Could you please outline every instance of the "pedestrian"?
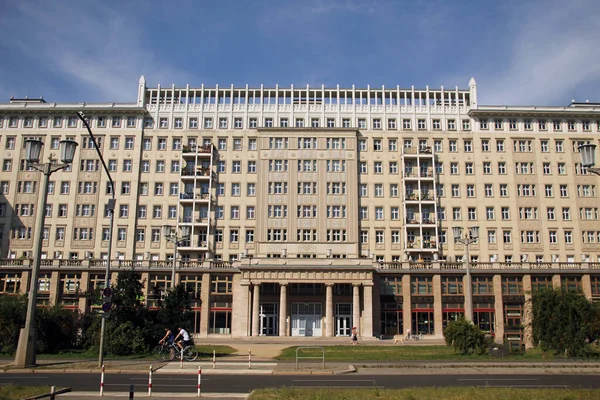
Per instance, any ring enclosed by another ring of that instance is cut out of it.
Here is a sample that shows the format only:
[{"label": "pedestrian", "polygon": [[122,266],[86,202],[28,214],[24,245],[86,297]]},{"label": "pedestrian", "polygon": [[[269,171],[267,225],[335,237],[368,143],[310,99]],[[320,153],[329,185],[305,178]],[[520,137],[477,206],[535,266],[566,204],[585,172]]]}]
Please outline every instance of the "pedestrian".
[{"label": "pedestrian", "polygon": [[356,327],[353,327],[352,330],[352,345],[357,345],[358,343],[358,332]]}]

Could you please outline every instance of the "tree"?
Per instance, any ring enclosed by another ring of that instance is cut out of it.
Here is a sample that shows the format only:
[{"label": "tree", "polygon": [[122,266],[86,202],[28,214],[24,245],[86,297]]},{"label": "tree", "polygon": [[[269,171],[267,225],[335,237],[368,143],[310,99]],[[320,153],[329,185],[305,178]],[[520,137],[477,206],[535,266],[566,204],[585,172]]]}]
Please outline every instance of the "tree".
[{"label": "tree", "polygon": [[16,349],[21,328],[25,325],[27,303],[25,295],[0,295],[0,352],[13,354]]},{"label": "tree", "polygon": [[484,334],[479,328],[479,327],[461,317],[458,320],[449,322],[443,332],[446,344],[453,347],[455,351],[463,355],[474,354],[485,354],[489,344]]},{"label": "tree", "polygon": [[580,292],[574,292],[559,288],[546,288],[532,292],[532,331],[534,342],[544,351],[550,351],[556,354],[563,354],[567,356],[585,356],[588,352],[589,343],[597,339],[599,334],[598,311],[597,307],[593,304]]},{"label": "tree", "polygon": [[189,328],[191,324],[191,319],[192,315],[191,310],[191,296],[184,284],[181,283],[173,288],[169,288],[166,293],[164,300],[159,301],[159,308],[157,318],[158,322],[164,327],[168,327],[172,329],[179,327]]}]

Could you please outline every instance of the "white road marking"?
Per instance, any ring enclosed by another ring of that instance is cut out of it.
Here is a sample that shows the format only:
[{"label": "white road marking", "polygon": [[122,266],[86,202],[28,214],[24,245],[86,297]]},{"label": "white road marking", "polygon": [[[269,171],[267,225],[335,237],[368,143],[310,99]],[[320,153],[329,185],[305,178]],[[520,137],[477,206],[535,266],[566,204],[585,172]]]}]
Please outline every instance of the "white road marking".
[{"label": "white road marking", "polygon": [[488,378],[490,379],[484,378],[468,378],[466,379],[458,379],[458,381],[538,381],[538,379],[530,378],[529,379],[525,378]]}]

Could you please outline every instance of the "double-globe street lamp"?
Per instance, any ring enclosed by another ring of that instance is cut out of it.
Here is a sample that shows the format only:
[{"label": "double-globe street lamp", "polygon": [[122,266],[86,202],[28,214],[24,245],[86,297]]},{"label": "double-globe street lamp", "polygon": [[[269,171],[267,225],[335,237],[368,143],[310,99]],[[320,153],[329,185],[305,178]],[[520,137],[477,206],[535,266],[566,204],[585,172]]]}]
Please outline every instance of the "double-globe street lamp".
[{"label": "double-globe street lamp", "polygon": [[477,242],[479,235],[479,227],[475,226],[469,228],[469,233],[463,236],[463,228],[456,226],[453,228],[454,242],[462,244],[465,246],[465,256],[463,259],[463,264],[465,264],[466,274],[466,280],[464,292],[465,318],[468,321],[473,322],[473,309],[472,286],[470,271],[470,259],[469,248],[471,244]]},{"label": "double-globe street lamp", "polygon": [[36,365],[36,332],[35,319],[37,300],[38,279],[42,255],[43,230],[45,223],[49,178],[51,174],[67,167],[73,162],[75,151],[78,144],[71,140],[60,140],[60,164],[50,155],[47,163],[40,163],[40,155],[44,144],[41,140],[27,139],[25,143],[25,158],[27,166],[43,173],[43,179],[41,189],[41,203],[38,207],[35,222],[33,264],[31,272],[25,327],[21,329],[14,365],[22,367]]},{"label": "double-globe street lamp", "polygon": [[190,240],[190,226],[182,226],[181,231],[181,236],[178,236],[177,228],[170,225],[163,225],[163,235],[167,241],[174,244],[174,256],[172,264],[171,289],[175,287],[175,281],[176,267],[178,255],[178,247],[180,242]]},{"label": "double-globe street lamp", "polygon": [[595,151],[596,145],[591,143],[587,143],[579,146],[578,147],[580,153],[582,166],[588,171],[596,175],[600,175],[600,167],[594,167],[596,163],[596,156]]}]

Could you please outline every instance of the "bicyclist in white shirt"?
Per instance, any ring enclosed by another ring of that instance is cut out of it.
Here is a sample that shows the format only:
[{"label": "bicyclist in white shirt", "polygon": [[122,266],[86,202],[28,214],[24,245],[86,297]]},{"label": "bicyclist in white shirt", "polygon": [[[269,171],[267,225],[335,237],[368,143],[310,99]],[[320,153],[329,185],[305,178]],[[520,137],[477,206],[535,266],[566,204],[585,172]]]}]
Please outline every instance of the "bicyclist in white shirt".
[{"label": "bicyclist in white shirt", "polygon": [[[184,346],[187,346],[191,344],[191,342],[189,334],[186,330],[180,327],[178,329],[178,334],[175,338],[174,340],[179,348],[180,348],[183,353]],[[182,340],[178,340],[181,336]]]}]

